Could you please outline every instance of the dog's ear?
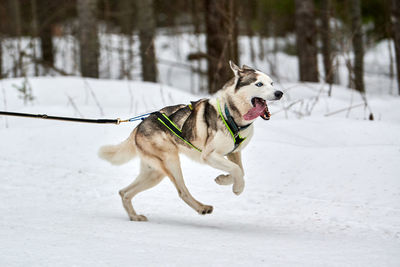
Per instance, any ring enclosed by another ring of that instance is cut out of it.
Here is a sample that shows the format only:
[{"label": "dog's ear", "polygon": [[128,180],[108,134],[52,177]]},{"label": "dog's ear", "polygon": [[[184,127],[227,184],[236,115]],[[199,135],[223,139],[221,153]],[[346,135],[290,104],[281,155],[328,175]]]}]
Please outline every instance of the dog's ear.
[{"label": "dog's ear", "polygon": [[246,65],[243,65],[242,67],[242,71],[243,70],[256,71],[254,69]]},{"label": "dog's ear", "polygon": [[232,70],[235,75],[235,77],[239,77],[239,73],[240,69],[234,62],[230,61],[229,62],[230,66]]}]

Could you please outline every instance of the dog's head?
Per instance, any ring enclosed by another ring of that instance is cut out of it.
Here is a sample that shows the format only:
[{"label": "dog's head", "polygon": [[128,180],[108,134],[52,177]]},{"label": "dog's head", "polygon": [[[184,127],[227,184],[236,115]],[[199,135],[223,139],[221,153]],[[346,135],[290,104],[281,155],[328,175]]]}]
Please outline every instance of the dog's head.
[{"label": "dog's head", "polygon": [[241,68],[231,61],[229,62],[230,66],[235,76],[233,85],[230,86],[232,91],[230,93],[233,97],[235,104],[240,111],[242,118],[246,121],[253,121],[259,116],[265,120],[269,120],[270,114],[268,110],[267,101],[279,100],[283,96],[283,92],[275,89],[273,86],[273,81],[268,75],[245,65]]}]

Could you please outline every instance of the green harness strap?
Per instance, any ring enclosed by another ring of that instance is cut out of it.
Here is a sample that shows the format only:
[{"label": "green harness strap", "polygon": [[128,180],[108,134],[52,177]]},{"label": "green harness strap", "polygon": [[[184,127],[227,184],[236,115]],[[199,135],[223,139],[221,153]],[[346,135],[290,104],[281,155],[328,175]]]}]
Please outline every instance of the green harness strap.
[{"label": "green harness strap", "polygon": [[[153,113],[153,114],[157,116],[159,122],[161,123],[168,129],[176,136],[188,145],[196,150],[200,152],[202,152],[203,151],[192,144],[192,143],[187,140],[183,137],[182,130],[165,114],[158,111]],[[225,119],[222,113],[220,106],[219,100],[217,98],[217,105],[219,114],[226,127],[232,136],[232,137],[234,141],[234,149],[230,152],[232,152],[247,138],[242,138],[239,132],[239,130],[234,132],[229,125]],[[193,109],[192,104],[188,105],[189,109],[191,110]]]},{"label": "green harness strap", "polygon": [[192,143],[187,140],[183,137],[181,129],[171,120],[170,120],[168,116],[163,113],[159,112],[154,112],[154,113],[157,117],[159,122],[161,123],[179,138],[191,147],[200,152],[202,152],[203,151],[192,144]]}]

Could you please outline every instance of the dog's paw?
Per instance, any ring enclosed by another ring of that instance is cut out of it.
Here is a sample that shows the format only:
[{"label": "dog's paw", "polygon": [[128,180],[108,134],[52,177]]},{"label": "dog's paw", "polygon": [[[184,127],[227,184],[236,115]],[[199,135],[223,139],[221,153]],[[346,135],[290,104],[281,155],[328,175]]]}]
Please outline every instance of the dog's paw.
[{"label": "dog's paw", "polygon": [[202,205],[200,208],[200,209],[197,210],[198,213],[202,215],[211,214],[213,210],[213,206],[206,205]]},{"label": "dog's paw", "polygon": [[131,215],[129,216],[131,221],[148,221],[147,217],[143,215]]},{"label": "dog's paw", "polygon": [[122,198],[123,198],[126,192],[125,191],[121,189],[119,192],[118,192],[121,197]]},{"label": "dog's paw", "polygon": [[234,183],[233,188],[232,186],[233,192],[234,194],[239,195],[243,192],[245,184],[243,179],[242,181]]},{"label": "dog's paw", "polygon": [[219,176],[215,178],[215,182],[220,185],[229,185],[233,184],[234,180],[232,176],[230,175],[224,175],[223,174],[219,175]]}]

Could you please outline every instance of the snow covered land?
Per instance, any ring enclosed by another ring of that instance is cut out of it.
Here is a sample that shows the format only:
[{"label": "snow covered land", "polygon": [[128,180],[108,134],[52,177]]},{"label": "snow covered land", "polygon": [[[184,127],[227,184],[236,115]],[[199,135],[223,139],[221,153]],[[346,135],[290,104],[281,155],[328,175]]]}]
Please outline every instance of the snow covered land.
[{"label": "snow covered land", "polygon": [[[180,200],[172,184],[166,179],[158,186],[137,196],[133,201],[137,211],[148,216],[149,222],[129,222],[117,191],[131,182],[138,172],[138,160],[119,167],[114,167],[96,157],[97,150],[102,144],[116,143],[125,139],[137,123],[119,125],[95,125],[6,117],[0,118],[0,215],[0,266],[117,266],[121,265],[138,266],[400,266],[400,140],[400,98],[391,96],[367,95],[376,121],[366,121],[363,107],[339,113],[327,117],[323,115],[362,101],[358,95],[346,88],[334,87],[332,97],[328,98],[325,92],[318,94],[323,84],[276,84],[285,89],[285,99],[280,103],[270,103],[270,111],[274,114],[270,121],[256,121],[256,134],[244,153],[246,188],[240,197],[233,194],[230,187],[219,186],[212,180],[221,172],[183,158],[183,169],[188,188],[199,201],[215,206],[213,214],[205,216],[198,215]],[[157,84],[135,82],[70,78],[30,78],[34,100],[25,105],[13,85],[20,86],[24,79],[8,79],[0,82],[3,101],[0,106],[9,110],[70,116],[124,118],[175,103],[184,103],[200,97]],[[298,117],[313,106],[310,116]],[[289,111],[281,111],[291,103],[295,103]]]},{"label": "snow covered land", "polygon": [[[365,108],[359,94],[342,86],[333,86],[331,98],[327,96],[328,87],[323,84],[303,84],[287,81],[276,82],[276,87],[286,92],[283,101],[268,104],[272,115],[271,121],[255,121],[255,137],[243,152],[246,186],[241,196],[234,195],[230,187],[217,185],[213,180],[221,172],[182,157],[182,166],[188,189],[200,202],[214,206],[214,213],[204,216],[198,215],[181,200],[168,178],[156,187],[140,194],[133,201],[135,209],[148,217],[149,222],[130,222],[122,206],[118,190],[130,183],[138,173],[138,159],[119,167],[112,166],[96,157],[100,145],[117,143],[125,139],[138,123],[127,123],[119,125],[95,125],[0,116],[0,266],[362,266],[400,266],[400,98],[392,95],[388,89],[389,78],[366,78],[369,108]],[[93,118],[127,118],[173,104],[188,102],[205,96],[191,94],[179,87],[173,88],[162,84],[154,84],[137,81],[95,80],[76,77],[43,77],[28,79],[23,87],[24,79],[6,79],[0,81],[0,110]],[[34,99],[24,101],[19,88],[30,88]],[[376,120],[368,121],[371,111]]]}]

